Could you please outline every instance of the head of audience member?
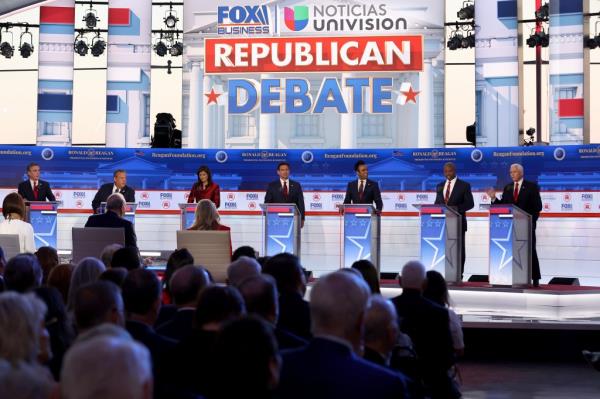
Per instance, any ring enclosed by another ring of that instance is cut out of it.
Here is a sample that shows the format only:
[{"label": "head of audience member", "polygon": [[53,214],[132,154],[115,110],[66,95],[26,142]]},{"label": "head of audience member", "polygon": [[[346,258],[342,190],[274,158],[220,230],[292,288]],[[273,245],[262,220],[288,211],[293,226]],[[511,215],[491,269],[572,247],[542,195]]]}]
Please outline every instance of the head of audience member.
[{"label": "head of audience member", "polygon": [[263,273],[262,275],[251,277],[245,280],[238,288],[244,300],[246,310],[248,314],[254,314],[259,316],[268,322],[274,325],[277,321],[279,313],[278,293],[276,283],[273,277]]},{"label": "head of audience member", "polygon": [[114,253],[118,250],[124,247],[123,246],[123,245],[114,243],[116,244],[111,244],[106,246],[103,250],[100,258],[106,267],[106,269],[111,268],[112,260]]},{"label": "head of audience member", "polygon": [[128,273],[122,286],[122,293],[126,314],[128,319],[146,324],[146,325],[153,326],[157,319],[161,304],[161,284],[156,274],[151,271],[144,269],[137,269]]},{"label": "head of audience member", "polygon": [[243,298],[236,288],[229,286],[221,286],[213,285],[202,290],[198,298],[195,315],[194,325],[197,330],[214,331],[219,331],[222,327],[224,323],[239,317],[245,314],[245,308]]},{"label": "head of audience member", "polygon": [[6,265],[4,273],[4,277],[6,289],[10,291],[16,291],[22,293],[29,291],[41,286],[43,273],[40,265],[34,254],[19,254],[9,260]]},{"label": "head of audience member", "polygon": [[303,269],[298,258],[294,255],[287,253],[281,253],[274,256],[270,257],[263,267],[263,273],[271,275],[275,278],[280,295],[298,294],[304,296],[306,289],[306,280]]},{"label": "head of audience member", "polygon": [[151,399],[153,395],[153,386],[152,367],[150,354],[147,348],[130,338],[116,336],[98,335],[74,344],[65,356],[61,376],[61,397],[65,399]]},{"label": "head of audience member", "polygon": [[[118,286],[122,288],[122,286],[128,274],[128,270],[122,267],[118,267],[112,268],[106,270],[99,276],[99,280],[112,282]],[[135,270],[140,270],[139,268]]]},{"label": "head of audience member", "polygon": [[261,274],[261,267],[259,263],[253,258],[242,256],[230,264],[227,270],[227,283],[238,288],[241,283],[248,278],[257,276]]},{"label": "head of audience member", "polygon": [[106,211],[114,212],[116,214],[120,217],[124,217],[126,210],[126,201],[124,197],[121,193],[113,193],[107,198],[106,203]]},{"label": "head of audience member", "polygon": [[380,354],[383,358],[388,359],[392,351],[398,340],[399,332],[399,327],[396,310],[391,302],[380,295],[373,295],[365,315],[364,345]]},{"label": "head of audience member", "polygon": [[86,257],[79,262],[75,267],[72,274],[71,279],[67,304],[67,308],[72,311],[73,307],[73,303],[74,297],[80,287],[89,283],[97,281],[99,277],[105,270],[105,266],[99,259],[92,257]]},{"label": "head of audience member", "polygon": [[369,302],[370,292],[369,288],[363,279],[352,274],[338,271],[321,277],[312,288],[310,299],[310,308],[313,334],[317,337],[321,335],[332,336],[346,341],[358,352],[362,342],[365,313]]},{"label": "head of audience member", "polygon": [[424,265],[419,261],[414,260],[408,262],[403,266],[401,274],[400,283],[401,287],[405,290],[413,290],[421,292],[423,291],[426,280],[426,271]]},{"label": "head of audience member", "polygon": [[5,219],[12,220],[10,219],[25,220],[26,210],[25,203],[22,197],[17,193],[14,192],[9,194],[4,198],[2,208],[2,213]]},{"label": "head of audience member", "polygon": [[233,250],[232,259],[231,257],[232,262],[236,261],[239,258],[243,256],[256,259],[256,252],[253,247],[249,246],[239,246],[234,252]]},{"label": "head of audience member", "polygon": [[194,265],[194,259],[191,253],[185,248],[174,250],[168,259],[163,280],[165,283],[165,289],[169,292],[170,288],[169,283],[175,271],[187,265]]},{"label": "head of audience member", "polygon": [[174,304],[179,308],[195,308],[198,298],[199,293],[206,287],[209,285],[209,280],[204,268],[198,266],[188,265],[177,270],[173,275],[169,284],[171,288],[171,298]]},{"label": "head of audience member", "polygon": [[351,267],[356,270],[359,271],[371,290],[372,294],[381,294],[379,276],[376,268],[373,263],[368,260],[360,260],[353,263]]},{"label": "head of audience member", "polygon": [[0,294],[0,357],[15,365],[20,361],[31,363],[38,361],[43,362],[48,361],[51,355],[49,344],[49,336],[44,324],[46,309],[45,304],[32,293],[22,294],[15,292],[5,292]]},{"label": "head of audience member", "polygon": [[216,343],[217,363],[217,374],[224,380],[219,385],[222,390],[223,397],[270,397],[269,393],[273,391],[278,385],[281,360],[278,354],[278,347],[271,328],[263,320],[252,317],[244,317],[225,324],[220,333]]},{"label": "head of audience member", "polygon": [[261,267],[264,271],[264,268],[267,262],[271,257],[269,256],[261,256],[257,258],[257,260],[261,266]]},{"label": "head of audience member", "polygon": [[207,199],[203,199],[198,202],[195,212],[195,218],[194,223],[190,226],[189,230],[214,230],[220,221],[220,217],[215,204],[211,200]]},{"label": "head of audience member", "polygon": [[35,254],[42,268],[43,273],[43,277],[42,281],[45,285],[47,279],[50,272],[54,267],[58,265],[59,261],[57,250],[54,248],[49,246],[39,247]]},{"label": "head of audience member", "polygon": [[67,304],[68,300],[68,294],[73,271],[75,268],[75,266],[71,264],[61,264],[52,269],[48,277],[47,286],[56,288],[60,293],[64,304]]},{"label": "head of audience member", "polygon": [[74,304],[73,309],[75,321],[78,331],[81,332],[104,323],[111,323],[120,326],[124,326],[124,308],[123,301],[120,290],[114,283],[106,281],[96,281],[80,287],[74,295]]},{"label": "head of audience member", "polygon": [[5,359],[0,359],[0,398],[37,399],[44,399],[51,398],[55,390],[56,384],[44,366],[33,363],[28,363],[21,361],[13,365]]},{"label": "head of audience member", "polygon": [[58,289],[52,287],[46,286],[35,289],[35,295],[45,303],[47,310],[45,317],[45,324],[55,345],[58,345],[65,349],[70,345],[74,337],[74,332],[72,327],[72,323],[67,314],[66,308]]},{"label": "head of audience member", "polygon": [[113,180],[114,184],[119,190],[124,188],[126,184],[126,171],[121,169],[117,169],[113,174]]},{"label": "head of audience member", "polygon": [[444,307],[449,306],[449,294],[446,281],[439,271],[431,270],[426,272],[426,281],[425,288],[423,292],[423,296],[428,299]]},{"label": "head of audience member", "polygon": [[114,252],[111,262],[111,268],[115,268],[120,267],[124,268],[130,271],[141,267],[142,263],[139,252],[138,248],[132,246],[128,246],[119,249]]}]

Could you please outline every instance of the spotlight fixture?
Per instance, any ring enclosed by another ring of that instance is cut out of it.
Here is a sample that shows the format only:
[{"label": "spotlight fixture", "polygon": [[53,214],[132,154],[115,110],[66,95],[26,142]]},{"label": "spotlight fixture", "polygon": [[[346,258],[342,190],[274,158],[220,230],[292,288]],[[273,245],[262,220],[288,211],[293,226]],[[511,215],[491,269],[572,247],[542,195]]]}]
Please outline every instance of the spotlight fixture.
[{"label": "spotlight fixture", "polygon": [[99,23],[99,19],[97,16],[97,12],[90,5],[90,9],[87,10],[84,16],[83,21],[85,22],[86,26],[88,29],[92,29],[96,28],[98,21]]},{"label": "spotlight fixture", "polygon": [[458,33],[454,33],[449,39],[447,43],[449,50],[456,50],[462,47],[462,41],[463,37],[462,34]]},{"label": "spotlight fixture", "polygon": [[89,50],[89,46],[87,41],[83,36],[81,33],[75,38],[74,48],[75,52],[81,56],[86,56]]},{"label": "spotlight fixture", "polygon": [[475,8],[474,4],[468,2],[464,2],[463,4],[463,8],[460,9],[457,13],[457,17],[461,20],[473,19],[475,15]]},{"label": "spotlight fixture", "polygon": [[177,23],[179,20],[176,13],[172,8],[172,5],[171,8],[166,14],[166,15],[164,19],[165,26],[170,29],[174,29],[176,27]]},{"label": "spotlight fixture", "polygon": [[174,57],[181,56],[183,53],[183,44],[180,42],[175,42],[171,47],[169,51],[170,51],[170,55]]},{"label": "spotlight fixture", "polygon": [[526,131],[523,137],[523,141],[522,146],[533,146],[535,143],[536,128],[531,127],[526,130]]},{"label": "spotlight fixture", "polygon": [[471,48],[475,47],[475,36],[472,34],[468,34],[467,36],[462,38],[461,41],[461,47],[466,49],[467,48]]},{"label": "spotlight fixture", "polygon": [[[34,50],[33,41],[33,36],[30,31],[29,33],[28,27],[26,27],[24,32],[21,34],[20,38],[20,42],[19,51],[22,57],[24,58],[28,58],[32,54]],[[29,40],[24,42],[24,38],[27,38],[28,36]]]},{"label": "spotlight fixture", "polygon": [[168,48],[166,44],[161,39],[155,44],[154,49],[157,55],[161,57],[164,57],[168,52]]},{"label": "spotlight fixture", "polygon": [[535,11],[535,14],[536,20],[548,20],[549,16],[549,4],[550,3],[546,2]]},{"label": "spotlight fixture", "polygon": [[531,34],[530,37],[526,40],[526,44],[531,48],[539,46],[544,47],[548,47],[549,45],[549,36],[546,32],[542,30],[542,31]]},{"label": "spotlight fixture", "polygon": [[591,49],[595,49],[599,47],[600,47],[600,35],[596,35],[595,37],[590,37],[586,39],[586,46]]},{"label": "spotlight fixture", "polygon": [[106,42],[102,39],[100,35],[98,34],[92,41],[91,52],[94,57],[98,57],[103,54],[106,48]]},{"label": "spotlight fixture", "polygon": [[13,36],[11,31],[10,33],[7,26],[6,29],[5,36],[9,34],[11,35],[11,40],[9,44],[9,42],[6,38],[2,39],[2,35],[0,31],[0,54],[6,58],[8,59],[13,57],[15,48],[12,44],[12,40]]}]

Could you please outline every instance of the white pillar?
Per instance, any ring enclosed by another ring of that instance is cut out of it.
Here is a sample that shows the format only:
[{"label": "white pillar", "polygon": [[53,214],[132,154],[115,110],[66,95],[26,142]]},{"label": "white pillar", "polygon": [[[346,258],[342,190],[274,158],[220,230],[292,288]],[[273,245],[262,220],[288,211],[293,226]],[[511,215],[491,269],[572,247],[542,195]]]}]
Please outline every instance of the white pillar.
[{"label": "white pillar", "polygon": [[[258,129],[259,139],[259,148],[264,149],[277,148],[276,133],[276,118],[275,114],[266,114],[261,112],[259,118],[259,125]],[[273,76],[264,74],[261,75],[261,79],[267,79]]]},{"label": "white pillar", "polygon": [[[356,148],[357,142],[356,116],[352,113],[349,112],[345,114],[340,114],[340,149],[347,149]],[[351,78],[351,73],[342,73],[342,93],[346,104],[351,104],[351,88],[347,87],[344,87],[346,79]]]},{"label": "white pillar", "polygon": [[203,83],[204,74],[199,61],[192,61],[190,84],[190,97],[188,114],[190,120],[188,136],[188,148],[200,148],[202,141],[202,128],[203,126],[202,119],[204,115],[203,111],[204,111],[202,99],[204,98],[203,93],[204,88]]},{"label": "white pillar", "polygon": [[424,59],[424,70],[420,75],[419,82],[420,80],[418,91],[420,92],[418,96],[418,104],[419,108],[418,115],[419,120],[418,137],[418,147],[421,148],[434,146],[434,130],[432,125],[434,112],[434,100],[433,102],[434,93],[432,61],[431,59]]},{"label": "white pillar", "polygon": [[210,105],[207,104],[207,98],[204,96],[205,92],[210,92],[213,83],[212,81],[212,77],[204,75],[203,79],[203,89],[201,94],[202,108],[202,135],[201,133],[202,141],[202,148],[211,148],[211,138],[210,140],[212,126],[213,124],[211,118],[211,107],[215,107],[214,103]]}]

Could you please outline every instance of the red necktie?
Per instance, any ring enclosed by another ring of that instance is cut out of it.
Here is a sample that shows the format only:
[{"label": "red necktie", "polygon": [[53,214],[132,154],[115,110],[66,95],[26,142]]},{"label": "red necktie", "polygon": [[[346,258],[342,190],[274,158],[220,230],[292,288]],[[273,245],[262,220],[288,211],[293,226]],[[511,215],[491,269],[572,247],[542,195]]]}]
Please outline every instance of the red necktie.
[{"label": "red necktie", "polygon": [[450,195],[451,183],[450,179],[448,182],[446,191],[444,199],[444,200],[447,205]]},{"label": "red necktie", "polygon": [[360,180],[359,189],[358,194],[359,192],[359,200],[361,201],[363,200],[364,188],[364,181],[362,180]]},{"label": "red necktie", "polygon": [[36,200],[37,202],[38,198],[39,191],[38,188],[38,183],[36,182],[34,182],[34,186],[33,190],[34,196],[34,200]]},{"label": "red necktie", "polygon": [[283,194],[284,200],[288,201],[288,190],[287,183],[285,180],[283,183]]},{"label": "red necktie", "polygon": [[518,182],[515,182],[514,188],[514,192],[513,196],[514,200],[514,203],[517,203],[518,199],[519,191],[519,186]]}]

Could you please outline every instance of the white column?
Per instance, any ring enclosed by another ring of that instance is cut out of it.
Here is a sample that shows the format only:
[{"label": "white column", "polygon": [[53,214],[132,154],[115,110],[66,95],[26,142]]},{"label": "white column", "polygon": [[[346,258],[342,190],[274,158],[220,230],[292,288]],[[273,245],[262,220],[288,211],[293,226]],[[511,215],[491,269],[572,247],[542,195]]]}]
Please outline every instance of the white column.
[{"label": "white column", "polygon": [[[347,149],[356,148],[357,143],[356,116],[352,113],[349,112],[345,114],[340,114],[340,149]],[[345,103],[347,104],[351,104],[351,89],[343,87],[347,78],[351,78],[353,74],[347,73],[342,73],[342,91]]]},{"label": "white column", "polygon": [[213,124],[211,118],[211,107],[215,106],[214,104],[208,105],[207,102],[207,98],[204,96],[205,92],[210,92],[213,83],[212,81],[212,77],[204,75],[203,79],[203,89],[201,94],[202,108],[202,135],[201,133],[202,141],[202,148],[210,148],[211,144],[211,129]]},{"label": "white column", "polygon": [[417,98],[419,107],[418,116],[419,120],[418,137],[418,147],[434,147],[434,131],[433,127],[434,103],[433,99],[434,93],[432,62],[432,59],[424,59],[424,70],[420,75],[419,82],[420,80],[418,91],[420,92]]},{"label": "white column", "polygon": [[[270,114],[260,113],[259,120],[258,135],[259,133],[259,148],[264,149],[277,148],[276,131],[276,118],[275,114]],[[260,79],[267,79],[273,76],[271,75],[263,74]]]},{"label": "white column", "polygon": [[190,120],[188,136],[188,148],[200,148],[202,143],[202,134],[204,110],[203,104],[204,78],[204,74],[199,61],[192,61],[190,84],[190,97],[188,114]]}]

